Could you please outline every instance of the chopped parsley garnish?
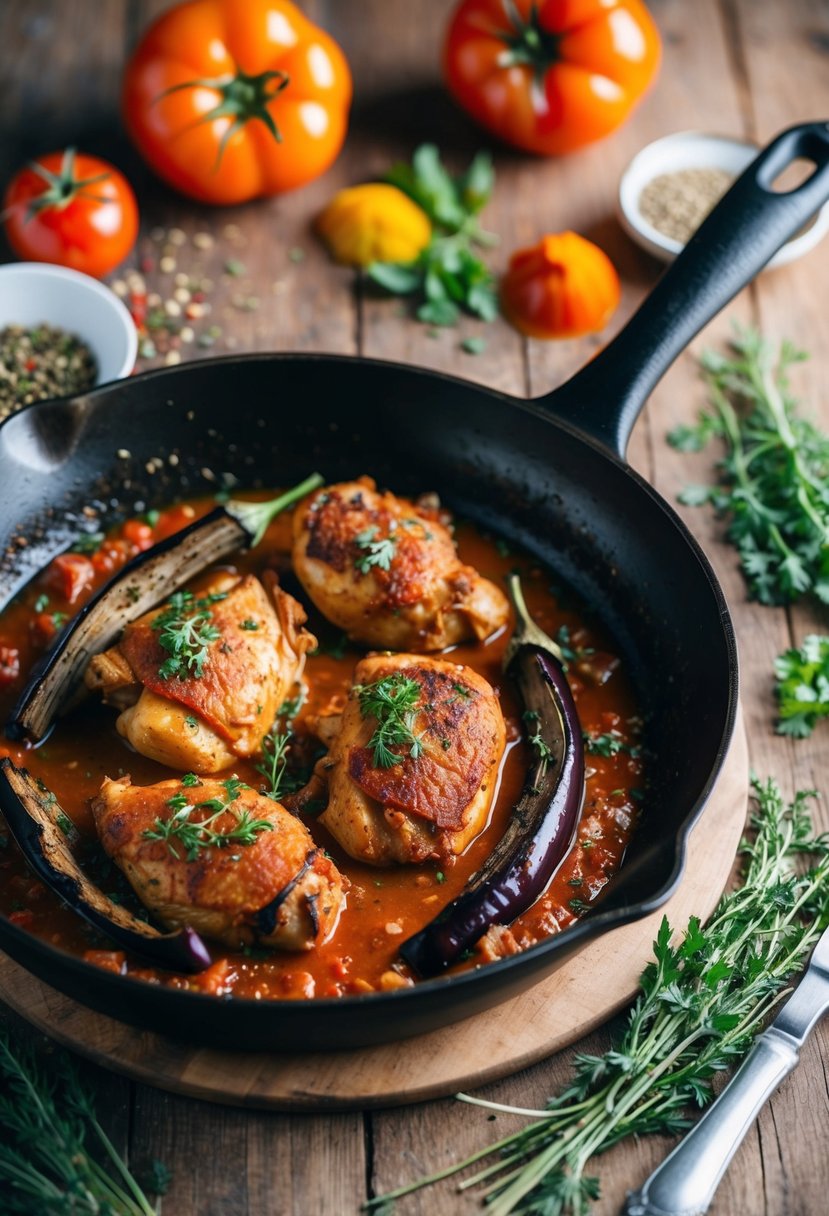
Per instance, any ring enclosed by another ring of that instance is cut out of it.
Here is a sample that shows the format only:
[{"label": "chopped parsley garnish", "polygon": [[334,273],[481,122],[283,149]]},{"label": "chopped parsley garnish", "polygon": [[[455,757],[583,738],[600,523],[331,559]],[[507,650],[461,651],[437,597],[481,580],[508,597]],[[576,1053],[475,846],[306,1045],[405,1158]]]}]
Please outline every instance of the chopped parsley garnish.
[{"label": "chopped parsley garnish", "polygon": [[105,539],[103,531],[93,531],[80,533],[74,541],[71,547],[70,552],[86,555],[95,554]]},{"label": "chopped parsley garnish", "polygon": [[276,719],[269,732],[262,741],[262,762],[256,765],[256,769],[265,779],[267,784],[259,791],[274,800],[279,802],[283,795],[294,792],[302,787],[306,782],[306,774],[291,774],[288,767],[288,755],[293,734],[292,722],[299,712],[305,699],[305,688],[301,684],[296,696],[285,701],[280,708]]},{"label": "chopped parsley garnish", "polygon": [[33,608],[36,613],[43,613],[49,604],[49,597],[47,594],[43,593],[36,598]]},{"label": "chopped parsley garnish", "polygon": [[641,754],[641,747],[627,744],[615,731],[598,734],[592,734],[585,732],[583,736],[585,747],[588,753],[608,758],[615,756],[621,753],[625,753],[635,758]]},{"label": "chopped parsley garnish", "polygon": [[389,570],[395,553],[397,541],[393,534],[385,538],[377,539],[379,529],[375,524],[355,535],[355,543],[363,552],[355,558],[354,564],[358,572],[365,574],[375,566],[385,571]]},{"label": "chopped parsley garnish", "polygon": [[[211,847],[222,848],[232,845],[249,846],[256,842],[261,831],[273,831],[273,824],[267,820],[254,818],[248,809],[237,810],[232,806],[243,790],[251,788],[236,777],[220,782],[225,792],[223,796],[193,803],[183,790],[168,799],[167,805],[173,813],[166,819],[156,818],[152,827],[141,833],[145,839],[163,841],[172,855],[180,860],[179,847],[183,848],[187,862],[195,861],[203,850]],[[236,817],[236,825],[228,830],[218,831],[213,825],[227,811]],[[187,774],[181,785],[190,787],[194,784],[200,784],[193,774]],[[194,812],[209,812],[199,818],[193,818]]]},{"label": "chopped parsley garnish", "polygon": [[241,629],[245,631],[257,631],[259,628],[259,624],[254,620],[249,618],[241,622]]},{"label": "chopped parsley garnish", "polygon": [[161,679],[201,677],[208,657],[208,645],[221,636],[221,632],[212,622],[212,605],[226,598],[226,593],[212,594],[196,599],[191,592],[180,591],[173,594],[168,605],[152,622],[152,629],[158,633],[159,644],[170,656],[158,667]]},{"label": "chopped parsley garnish", "polygon": [[367,745],[373,749],[373,762],[375,767],[390,768],[404,761],[405,756],[391,749],[395,747],[405,747],[411,759],[418,759],[424,749],[419,736],[414,733],[414,722],[421,691],[419,683],[398,671],[370,684],[354,686],[363,718],[375,717],[377,725]]}]

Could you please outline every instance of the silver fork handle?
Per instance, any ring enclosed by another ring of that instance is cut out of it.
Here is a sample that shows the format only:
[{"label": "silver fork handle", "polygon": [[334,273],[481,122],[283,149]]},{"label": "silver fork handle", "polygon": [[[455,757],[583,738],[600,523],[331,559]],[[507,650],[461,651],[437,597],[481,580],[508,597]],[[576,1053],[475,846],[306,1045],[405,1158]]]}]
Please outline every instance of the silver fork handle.
[{"label": "silver fork handle", "polygon": [[733,1078],[691,1131],[647,1180],[640,1190],[629,1193],[625,1209],[626,1216],[700,1216],[707,1211],[724,1172],[766,1101],[798,1063],[799,1053],[795,1039],[771,1027],[758,1040]]}]

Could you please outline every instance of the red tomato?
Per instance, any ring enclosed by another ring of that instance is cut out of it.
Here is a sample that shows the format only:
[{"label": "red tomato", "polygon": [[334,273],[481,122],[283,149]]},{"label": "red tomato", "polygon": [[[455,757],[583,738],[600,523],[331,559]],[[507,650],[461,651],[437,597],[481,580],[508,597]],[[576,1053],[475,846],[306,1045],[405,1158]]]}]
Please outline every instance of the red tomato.
[{"label": "red tomato", "polygon": [[544,156],[566,153],[603,137],[622,124],[655,77],[662,51],[658,31],[642,0],[460,0],[450,23],[444,50],[444,68],[447,85],[457,100],[479,123],[510,144]]},{"label": "red tomato", "polygon": [[64,265],[96,277],[104,276],[123,260],[134,246],[138,231],[138,209],[133,191],[124,176],[107,161],[70,150],[46,155],[19,171],[8,186],[4,199],[5,231],[10,244],[21,258]]},{"label": "red tomato", "polygon": [[123,527],[122,531],[124,539],[130,542],[139,551],[143,551],[153,546],[153,528],[147,523],[137,519],[127,520]]},{"label": "red tomato", "polygon": [[74,604],[79,597],[92,583],[95,577],[95,567],[90,559],[80,554],[63,553],[52,560],[44,581],[70,604]]},{"label": "red tomato", "polygon": [[127,66],[122,94],[126,127],[143,156],[160,176],[181,192],[207,203],[232,204],[297,188],[322,174],[338,155],[345,137],[352,90],[349,68],[337,43],[286,0],[189,0],[165,12],[147,31]]}]

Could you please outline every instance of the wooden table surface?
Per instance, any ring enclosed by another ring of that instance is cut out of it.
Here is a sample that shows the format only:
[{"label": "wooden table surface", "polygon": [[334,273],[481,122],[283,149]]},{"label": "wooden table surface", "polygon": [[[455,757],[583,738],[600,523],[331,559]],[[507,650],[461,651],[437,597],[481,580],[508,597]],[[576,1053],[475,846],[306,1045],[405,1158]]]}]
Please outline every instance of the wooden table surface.
[{"label": "wooden table surface", "polygon": [[[332,266],[312,236],[308,222],[337,188],[380,173],[423,140],[435,140],[459,167],[488,140],[456,111],[439,85],[439,47],[448,4],[439,0],[306,0],[301,6],[341,41],[357,83],[351,130],[343,155],[324,179],[293,195],[225,211],[210,210],[176,197],[152,180],[131,151],[119,126],[117,99],[123,59],[147,21],[169,4],[160,0],[5,0],[0,11],[0,76],[3,96],[0,183],[26,158],[68,143],[110,157],[128,173],[142,199],[143,233],[134,266],[142,264],[149,290],[171,298],[175,273],[198,271],[212,279],[210,316],[194,322],[193,331],[222,327],[211,349],[184,343],[183,359],[234,349],[286,349],[376,355],[447,370],[516,394],[539,395],[560,382],[594,352],[598,339],[547,344],[525,342],[504,324],[467,323],[434,336],[407,317],[397,301],[375,298],[355,284],[352,273]],[[537,161],[496,148],[497,186],[484,220],[502,239],[493,264],[500,269],[510,250],[547,232],[572,228],[594,239],[612,256],[624,283],[624,300],[610,328],[614,333],[656,279],[660,267],[625,239],[614,220],[616,182],[629,157],[644,144],[671,131],[693,128],[765,140],[795,121],[825,117],[829,108],[829,2],[822,0],[655,0],[651,6],[663,37],[665,56],[658,87],[626,127],[601,145],[563,160]],[[482,1147],[516,1123],[449,1100],[386,1112],[315,1117],[254,1114],[183,1099],[83,1066],[109,1132],[133,1163],[160,1157],[173,1171],[172,1185],[160,1208],[170,1216],[349,1216],[366,1198]],[[713,1210],[719,1216],[822,1216],[828,1209],[826,1029],[819,1029],[805,1050],[800,1068],[764,1110],[720,1188]],[[829,790],[829,727],[796,744],[773,735],[772,660],[787,644],[827,625],[807,606],[784,611],[747,603],[732,550],[720,543],[720,528],[705,511],[679,508],[711,557],[730,598],[741,650],[744,704],[754,770],[776,776],[788,794],[800,786]],[[761,277],[713,323],[693,348],[723,342],[734,320],[760,324],[770,337],[790,337],[813,354],[795,374],[797,390],[829,428],[829,245],[828,241],[802,261]],[[636,427],[629,456],[670,501],[686,482],[706,479],[711,457],[679,454],[664,443],[669,427],[692,419],[704,396],[691,351],[666,376]],[[618,1146],[601,1161],[602,1196],[595,1213],[616,1213],[627,1188],[639,1183],[666,1152],[667,1140]],[[480,1092],[501,1102],[538,1106],[568,1078],[571,1052]],[[402,1214],[469,1213],[478,1207],[447,1184],[398,1205]],[[184,232],[174,272],[161,273],[162,241],[154,228]],[[475,357],[460,350],[460,339],[486,331],[487,351]],[[609,1028],[580,1043],[582,1050],[602,1051],[609,1043]],[[247,267],[236,278],[222,272],[229,257]],[[825,799],[821,804],[822,827],[829,827]]]}]

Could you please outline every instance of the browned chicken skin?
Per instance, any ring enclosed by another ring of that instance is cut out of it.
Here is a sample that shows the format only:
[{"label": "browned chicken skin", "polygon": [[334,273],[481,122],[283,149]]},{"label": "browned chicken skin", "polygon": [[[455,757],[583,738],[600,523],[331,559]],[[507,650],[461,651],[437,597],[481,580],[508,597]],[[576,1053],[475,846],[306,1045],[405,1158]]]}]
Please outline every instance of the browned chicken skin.
[{"label": "browned chicken skin", "polygon": [[306,652],[316,641],[302,626],[306,618],[303,608],[270,577],[268,591],[254,576],[214,575],[196,597],[224,596],[208,605],[206,623],[215,635],[207,645],[201,676],[192,670],[164,678],[163,667],[170,654],[161,646],[159,629],[152,627],[166,607],[149,612],[128,626],[118,644],[90,661],[86,674],[87,687],[102,692],[105,701],[121,710],[116,727],[138,752],[171,767],[208,775],[231,766],[236,758],[256,754],[280,707],[302,672]]},{"label": "browned chicken skin", "polygon": [[449,530],[435,515],[389,493],[377,493],[373,480],[366,478],[322,488],[303,502],[294,515],[293,565],[297,576],[321,613],[355,640],[374,647],[422,653],[440,650],[471,637],[484,639],[506,624],[509,618],[508,601],[499,588],[460,561]]},{"label": "browned chicken skin", "polygon": [[393,748],[400,760],[389,768],[376,765],[372,741],[378,720],[362,711],[359,695],[353,693],[340,717],[323,719],[319,732],[331,749],[318,764],[312,781],[299,801],[327,796],[327,808],[318,819],[354,859],[376,865],[416,863],[431,859],[449,862],[484,828],[496,788],[500,763],[505,749],[505,727],[498,700],[491,686],[470,668],[442,660],[405,654],[366,657],[355,668],[355,685],[365,687],[392,675],[413,681],[421,687],[410,724],[420,752],[414,759],[405,745]]},{"label": "browned chicken skin", "polygon": [[[314,843],[305,825],[281,805],[247,787],[213,779],[186,786],[177,778],[146,787],[131,786],[129,776],[116,781],[106,779],[92,806],[101,843],[109,856],[121,868],[144,905],[169,927],[190,926],[198,932],[236,949],[255,942],[283,950],[307,951],[333,934],[344,900],[344,880],[334,864]],[[271,825],[255,833],[255,843],[245,844],[230,841],[223,847],[213,844],[201,847],[191,861],[186,846],[179,838],[151,839],[144,834],[158,832],[157,820],[168,821],[181,806],[181,799],[194,808],[188,814],[195,824],[209,817],[211,810],[197,805],[215,798],[228,806],[211,824],[210,829],[223,835],[238,829],[242,815]]]}]

